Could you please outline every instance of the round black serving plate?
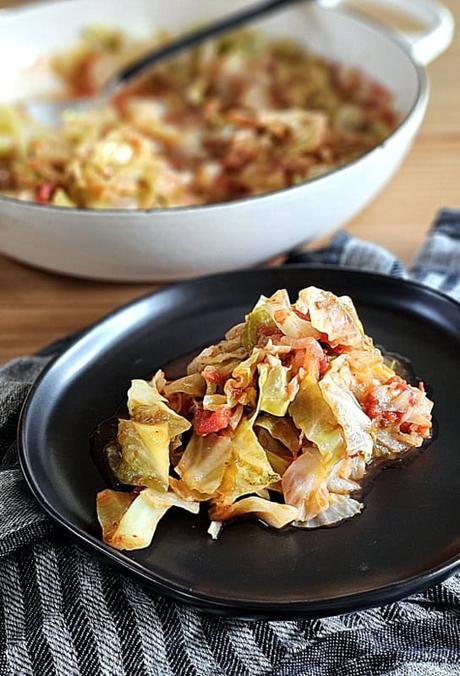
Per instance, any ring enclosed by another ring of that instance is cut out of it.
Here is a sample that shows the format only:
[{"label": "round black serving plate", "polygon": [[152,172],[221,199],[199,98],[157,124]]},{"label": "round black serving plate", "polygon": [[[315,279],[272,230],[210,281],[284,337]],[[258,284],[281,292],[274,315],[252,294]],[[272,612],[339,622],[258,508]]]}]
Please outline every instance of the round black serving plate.
[{"label": "round black serving plate", "polygon": [[[23,410],[19,435],[20,461],[28,483],[39,503],[58,524],[95,553],[163,593],[211,612],[248,618],[271,618],[319,617],[391,602],[443,580],[458,567],[460,560],[460,427],[458,409],[460,398],[460,305],[443,295],[418,284],[366,272],[324,267],[292,266],[280,268],[244,271],[199,279],[163,289],[118,310],[91,329],[48,367],[32,390]],[[228,327],[239,322],[261,293],[267,295],[279,288],[287,288],[292,296],[310,284],[353,297],[367,331],[380,346],[409,357],[418,376],[428,384],[435,403],[434,411],[437,433],[432,443],[408,463],[382,471],[365,497],[364,513],[334,528],[305,531],[294,529],[278,532],[247,520],[227,525],[216,542],[206,534],[208,520],[205,513],[195,516],[173,508],[160,523],[151,547],[125,555],[102,544],[95,513],[95,496],[105,485],[89,454],[89,437],[99,422],[110,416],[124,398],[131,378],[146,377],[162,366],[221,338]]]}]

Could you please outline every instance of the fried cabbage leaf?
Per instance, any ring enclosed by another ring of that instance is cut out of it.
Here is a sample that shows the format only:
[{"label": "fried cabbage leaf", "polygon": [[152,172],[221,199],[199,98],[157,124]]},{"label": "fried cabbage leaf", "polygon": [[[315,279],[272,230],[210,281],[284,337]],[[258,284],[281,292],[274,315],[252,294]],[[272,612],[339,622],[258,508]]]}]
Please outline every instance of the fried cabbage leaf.
[{"label": "fried cabbage leaf", "polygon": [[300,291],[298,299],[295,304],[296,308],[301,312],[309,315],[312,326],[322,334],[326,334],[329,342],[334,347],[341,345],[357,348],[362,348],[370,341],[366,336],[351,299],[347,296],[337,297],[332,293],[312,286]]},{"label": "fried cabbage leaf", "polygon": [[145,424],[130,420],[120,419],[118,427],[118,439],[121,449],[121,455],[108,457],[111,469],[119,481],[126,484],[140,486],[145,486],[167,490],[169,473],[169,446],[170,438],[167,421],[154,424]]},{"label": "fried cabbage leaf", "polygon": [[196,491],[207,498],[215,494],[222,482],[227,467],[231,459],[232,453],[232,437],[213,434],[206,436],[200,436],[193,434],[175,470],[189,490]]},{"label": "fried cabbage leaf", "polygon": [[231,441],[231,459],[225,470],[222,482],[218,490],[218,500],[225,504],[229,504],[243,495],[257,492],[278,481],[280,477],[272,468],[265,451],[259,442],[251,424],[247,419],[243,418],[237,428]]},{"label": "fried cabbage leaf", "polygon": [[165,493],[147,488],[138,493],[124,493],[107,489],[97,494],[97,516],[102,529],[104,542],[117,549],[124,550],[136,550],[149,546],[151,542],[157,526],[160,520],[171,506],[180,507],[192,513],[197,514],[199,510],[199,504],[181,499],[172,492]]},{"label": "fried cabbage leaf", "polygon": [[210,512],[210,516],[213,521],[222,522],[237,517],[248,515],[253,515],[268,525],[274,528],[280,529],[293,522],[298,518],[298,510],[291,505],[276,503],[266,499],[255,496],[251,496],[242,499],[230,505],[215,504],[211,506]]},{"label": "fried cabbage leaf", "polygon": [[259,410],[264,411],[275,416],[282,417],[286,414],[291,398],[288,389],[288,368],[282,365],[278,358],[273,365],[267,363],[259,364],[258,368],[259,374],[258,378],[259,394]]},{"label": "fried cabbage leaf", "polygon": [[171,439],[191,428],[191,423],[183,417],[178,414],[169,407],[165,398],[159,393],[154,379],[149,383],[144,380],[137,379],[132,381],[131,386],[128,392],[128,407],[129,413],[132,419],[140,423],[144,423],[148,424],[166,422],[168,427],[168,434]]},{"label": "fried cabbage leaf", "polygon": [[329,507],[329,491],[327,486],[332,467],[330,463],[325,462],[319,450],[313,447],[307,449],[288,467],[281,480],[283,493],[286,504],[296,507],[299,513],[298,521],[307,521],[315,517]]},{"label": "fried cabbage leaf", "polygon": [[319,387],[324,398],[342,429],[348,455],[354,455],[358,453],[363,453],[367,459],[371,459],[374,444],[371,432],[372,423],[369,417],[365,414],[356,398],[351,391],[341,371],[327,373],[319,383]]},{"label": "fried cabbage leaf", "polygon": [[318,382],[310,376],[306,376],[301,384],[299,392],[289,408],[289,412],[297,428],[301,430],[307,439],[315,444],[324,458],[329,459],[333,457],[338,457],[345,452],[345,442],[342,430],[338,424],[329,405],[325,400]]},{"label": "fried cabbage leaf", "polygon": [[300,528],[310,529],[333,524],[352,517],[360,513],[363,507],[362,503],[347,495],[337,494],[329,494],[329,506],[324,511],[313,517],[304,521],[295,521],[293,525]]}]

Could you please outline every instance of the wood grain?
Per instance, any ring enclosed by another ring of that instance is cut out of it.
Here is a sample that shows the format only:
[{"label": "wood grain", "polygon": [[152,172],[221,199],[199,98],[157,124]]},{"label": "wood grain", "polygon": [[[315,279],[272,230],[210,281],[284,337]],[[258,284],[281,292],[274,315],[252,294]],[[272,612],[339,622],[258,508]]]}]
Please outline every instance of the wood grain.
[{"label": "wood grain", "polygon": [[[421,244],[436,211],[443,206],[460,207],[460,36],[457,35],[451,48],[428,68],[431,85],[431,99],[427,115],[417,140],[409,156],[398,174],[376,200],[348,225],[348,230],[357,236],[372,240],[390,249],[406,262],[410,261]],[[36,270],[0,256],[0,364],[14,356],[33,352],[51,341],[93,322],[117,306],[155,287],[151,284],[145,285],[114,284],[77,280]],[[460,23],[460,3],[456,0],[445,1]],[[399,17],[385,15],[384,20],[394,25],[402,25]],[[364,0],[351,0],[353,5],[363,7]],[[413,28],[404,18],[402,27]],[[0,0],[0,7],[11,3]]]}]

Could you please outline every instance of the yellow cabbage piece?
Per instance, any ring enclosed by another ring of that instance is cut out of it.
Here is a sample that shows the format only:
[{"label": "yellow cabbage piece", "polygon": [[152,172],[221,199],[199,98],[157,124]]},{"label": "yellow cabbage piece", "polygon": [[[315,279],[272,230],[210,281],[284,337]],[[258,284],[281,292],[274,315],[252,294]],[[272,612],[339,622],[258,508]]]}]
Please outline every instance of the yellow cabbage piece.
[{"label": "yellow cabbage piece", "polygon": [[265,451],[259,442],[250,422],[243,417],[232,439],[231,448],[232,452],[230,461],[226,468],[222,483],[218,489],[219,501],[229,505],[237,498],[243,495],[256,492],[279,480],[279,475],[273,471]]},{"label": "yellow cabbage piece", "polygon": [[117,549],[124,550],[134,550],[143,548],[150,545],[158,523],[170,507],[177,506],[195,514],[199,512],[199,504],[181,499],[172,492],[164,493],[147,488],[138,493],[123,493],[107,489],[97,494],[97,514],[102,530],[104,542]]},{"label": "yellow cabbage piece", "polygon": [[128,392],[128,408],[131,418],[141,423],[153,423],[166,422],[168,427],[168,432],[170,439],[190,429],[191,423],[171,409],[167,404],[167,400],[159,394],[156,384],[154,379],[150,384],[144,380],[137,379],[132,381],[131,386]]},{"label": "yellow cabbage piece", "polygon": [[292,308],[287,290],[277,290],[270,298],[261,297],[265,302],[265,306],[271,315],[276,325],[283,334],[289,337],[297,339],[311,337],[317,339],[321,336],[311,322],[298,316]]},{"label": "yellow cabbage piece", "polygon": [[259,331],[262,326],[267,325],[275,326],[271,314],[265,306],[258,303],[250,313],[246,316],[245,329],[243,339],[243,343],[249,354],[257,343],[259,338]]},{"label": "yellow cabbage piece", "polygon": [[185,376],[165,385],[164,390],[165,394],[183,393],[193,397],[202,397],[206,391],[206,382],[200,374],[190,374],[192,375]]},{"label": "yellow cabbage piece", "polygon": [[175,470],[189,490],[196,491],[204,496],[213,496],[221,484],[227,466],[230,461],[232,450],[232,442],[230,437],[211,434],[204,437],[193,434],[182,457]]},{"label": "yellow cabbage piece", "polygon": [[152,424],[145,424],[130,420],[119,420],[118,438],[122,451],[121,458],[111,458],[111,468],[117,478],[123,483],[132,485],[145,486],[167,490],[168,486],[169,466],[169,447],[170,437],[167,422]]},{"label": "yellow cabbage piece", "polygon": [[329,492],[327,486],[332,467],[330,463],[326,462],[317,448],[307,448],[288,468],[282,477],[282,486],[285,503],[297,508],[299,513],[298,521],[306,521],[315,517],[329,507]]},{"label": "yellow cabbage piece", "polygon": [[328,336],[328,340],[333,346],[342,345],[358,348],[365,347],[370,341],[366,336],[351,299],[347,296],[337,297],[332,293],[312,286],[300,291],[298,299],[295,305],[298,310],[305,314],[309,314],[311,322],[314,328]]},{"label": "yellow cabbage piece", "polygon": [[286,413],[290,402],[290,397],[288,391],[288,368],[283,366],[278,359],[279,363],[272,365],[265,363],[259,365],[259,376],[258,380],[259,390],[259,410],[266,412],[279,417],[283,417]]},{"label": "yellow cabbage piece", "polygon": [[298,511],[294,506],[272,502],[266,499],[254,496],[251,496],[240,500],[231,505],[225,505],[216,504],[211,507],[210,512],[211,520],[220,522],[244,515],[254,515],[268,525],[274,528],[282,528],[296,520],[298,517]]},{"label": "yellow cabbage piece", "polygon": [[300,432],[295,426],[290,417],[286,416],[282,418],[276,417],[269,415],[259,415],[255,422],[255,426],[267,430],[273,438],[280,442],[294,455],[296,455],[300,448]]},{"label": "yellow cabbage piece", "polygon": [[357,400],[349,388],[347,382],[341,372],[332,372],[326,374],[319,384],[322,395],[332,411],[335,418],[342,428],[346,446],[346,450],[349,455],[355,455],[362,452],[367,460],[372,456],[373,446],[373,438],[371,434],[372,423],[370,419],[361,408]]},{"label": "yellow cabbage piece", "polygon": [[[268,430],[262,428],[257,428],[257,438],[267,454],[267,457],[273,470],[281,477],[293,460],[292,455],[288,449],[281,443],[272,437]],[[272,484],[269,489],[276,490],[280,490],[280,485],[278,481],[277,484]]]},{"label": "yellow cabbage piece", "polygon": [[342,429],[338,424],[329,405],[325,400],[318,382],[310,376],[306,376],[302,382],[298,393],[294,401],[289,408],[289,412],[297,428],[301,430],[307,439],[315,444],[326,459],[344,454],[345,450],[345,444]]}]

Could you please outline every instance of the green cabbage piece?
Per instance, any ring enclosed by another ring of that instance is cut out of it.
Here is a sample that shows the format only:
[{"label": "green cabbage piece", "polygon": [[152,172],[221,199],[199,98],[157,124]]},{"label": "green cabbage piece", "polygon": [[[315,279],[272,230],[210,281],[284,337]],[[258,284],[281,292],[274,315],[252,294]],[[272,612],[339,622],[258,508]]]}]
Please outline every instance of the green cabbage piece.
[{"label": "green cabbage piece", "polygon": [[150,424],[153,423],[166,422],[168,426],[168,432],[171,439],[176,436],[190,429],[191,423],[171,409],[167,404],[167,400],[161,396],[154,380],[150,383],[144,380],[137,379],[132,381],[131,386],[128,392],[128,408],[131,418],[138,422]]},{"label": "green cabbage piece", "polygon": [[357,400],[349,388],[345,378],[342,374],[346,375],[347,369],[343,368],[338,372],[331,371],[318,383],[323,397],[343,431],[343,436],[345,440],[346,450],[349,455],[355,455],[362,452],[368,461],[372,455],[373,449],[373,438],[371,434],[371,421],[361,408]]},{"label": "green cabbage piece", "polygon": [[147,488],[138,493],[123,493],[107,489],[97,494],[97,514],[102,530],[104,542],[117,549],[124,550],[136,550],[149,546],[159,522],[170,507],[176,506],[195,514],[199,512],[199,503],[181,499],[173,492],[164,493]]},{"label": "green cabbage piece", "polygon": [[275,416],[281,417],[286,414],[290,401],[288,390],[288,369],[281,364],[271,365],[265,363],[259,365],[259,376],[258,380],[259,390],[259,410],[269,413]]},{"label": "green cabbage piece", "polygon": [[276,327],[269,311],[263,304],[261,305],[257,304],[253,310],[246,316],[245,328],[243,336],[243,344],[249,354],[258,342],[260,328],[264,325],[270,325]]},{"label": "green cabbage piece", "polygon": [[112,455],[108,456],[110,467],[117,478],[123,483],[130,485],[145,486],[167,490],[169,473],[169,449],[170,437],[167,421],[154,424],[146,424],[137,422],[133,420],[126,420],[120,419],[118,430],[118,440],[121,447],[121,456]]}]

